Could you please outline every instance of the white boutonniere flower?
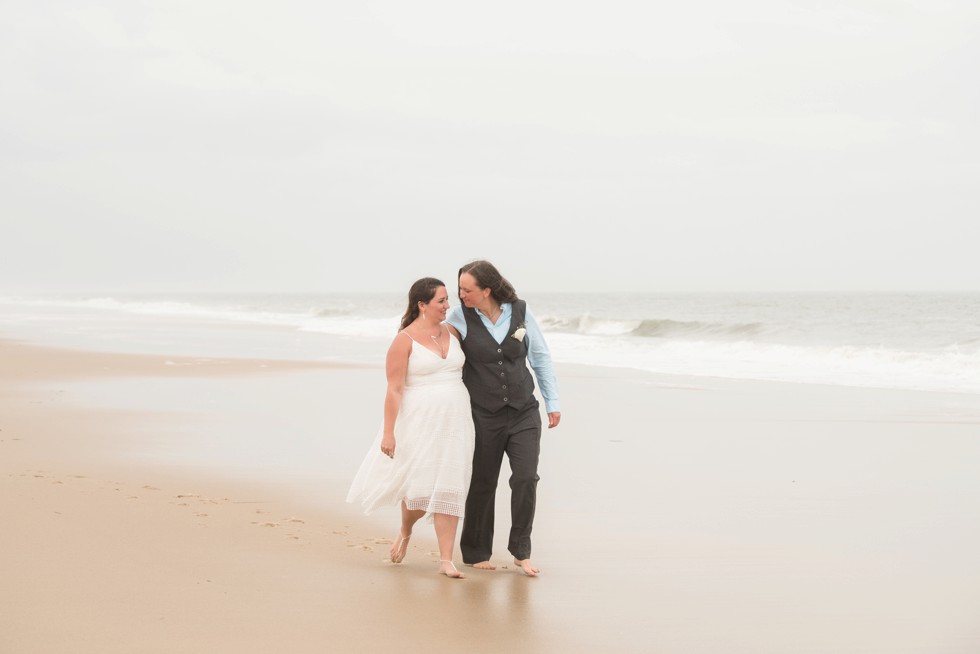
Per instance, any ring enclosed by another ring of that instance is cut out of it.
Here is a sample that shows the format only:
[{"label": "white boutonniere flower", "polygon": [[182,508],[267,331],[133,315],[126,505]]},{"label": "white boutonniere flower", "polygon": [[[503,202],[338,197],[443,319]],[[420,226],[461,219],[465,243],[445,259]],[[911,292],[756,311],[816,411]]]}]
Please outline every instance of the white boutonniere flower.
[{"label": "white boutonniere flower", "polygon": [[513,338],[519,341],[523,341],[526,334],[525,322],[522,322],[511,336]]}]

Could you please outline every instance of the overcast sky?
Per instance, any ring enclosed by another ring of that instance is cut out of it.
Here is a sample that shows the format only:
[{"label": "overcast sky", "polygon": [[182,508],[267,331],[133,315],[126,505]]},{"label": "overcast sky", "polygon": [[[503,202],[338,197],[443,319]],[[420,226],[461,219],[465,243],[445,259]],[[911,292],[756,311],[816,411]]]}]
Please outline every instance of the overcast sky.
[{"label": "overcast sky", "polygon": [[536,291],[980,290],[980,4],[973,0],[780,0],[433,2],[320,2],[4,0],[0,40],[0,293],[67,290],[401,291],[414,278],[428,274],[451,279],[461,262],[491,258],[518,288]]}]

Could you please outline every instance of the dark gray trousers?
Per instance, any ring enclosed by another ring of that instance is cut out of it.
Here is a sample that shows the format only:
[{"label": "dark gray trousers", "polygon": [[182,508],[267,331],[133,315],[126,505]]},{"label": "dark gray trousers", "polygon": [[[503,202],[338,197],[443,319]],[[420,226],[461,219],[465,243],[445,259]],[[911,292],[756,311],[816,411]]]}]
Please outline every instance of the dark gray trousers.
[{"label": "dark gray trousers", "polygon": [[489,412],[474,405],[472,409],[476,432],[472,479],[466,502],[460,545],[464,563],[472,564],[490,559],[493,545],[495,496],[503,455],[507,454],[512,473],[510,479],[512,524],[507,548],[515,558],[522,560],[531,557],[531,534],[536,502],[536,485],[539,479],[537,472],[542,426],[538,401],[533,400],[520,410],[508,406],[497,412]]}]

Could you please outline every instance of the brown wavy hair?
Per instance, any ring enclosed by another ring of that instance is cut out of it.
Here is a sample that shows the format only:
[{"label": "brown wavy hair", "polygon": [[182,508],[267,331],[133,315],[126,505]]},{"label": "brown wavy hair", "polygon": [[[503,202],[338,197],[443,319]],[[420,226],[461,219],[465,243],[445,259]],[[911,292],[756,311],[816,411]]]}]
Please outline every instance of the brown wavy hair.
[{"label": "brown wavy hair", "polygon": [[418,302],[429,303],[434,297],[438,288],[445,287],[444,283],[437,279],[429,277],[424,277],[414,282],[408,292],[408,306],[406,311],[402,318],[399,331],[405,328],[413,322],[419,315]]},{"label": "brown wavy hair", "polygon": [[470,274],[481,289],[490,288],[492,298],[499,304],[504,303],[511,303],[519,299],[516,291],[511,283],[503,277],[494,265],[485,260],[476,260],[468,263],[459,269],[457,279],[464,273]]}]

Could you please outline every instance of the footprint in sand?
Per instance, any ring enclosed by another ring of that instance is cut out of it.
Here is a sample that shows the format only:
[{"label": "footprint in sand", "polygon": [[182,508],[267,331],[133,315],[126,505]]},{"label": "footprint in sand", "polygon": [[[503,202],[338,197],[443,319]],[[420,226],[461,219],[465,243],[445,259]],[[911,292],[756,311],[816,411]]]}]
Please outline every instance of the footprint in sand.
[{"label": "footprint in sand", "polygon": [[260,525],[263,527],[277,527],[280,525],[277,523],[271,522],[267,522]]},{"label": "footprint in sand", "polygon": [[160,490],[159,488],[149,485],[145,485],[141,488],[148,490],[152,490],[155,491]]},{"label": "footprint in sand", "polygon": [[305,521],[301,519],[293,517],[286,519],[286,522],[305,524]]}]

